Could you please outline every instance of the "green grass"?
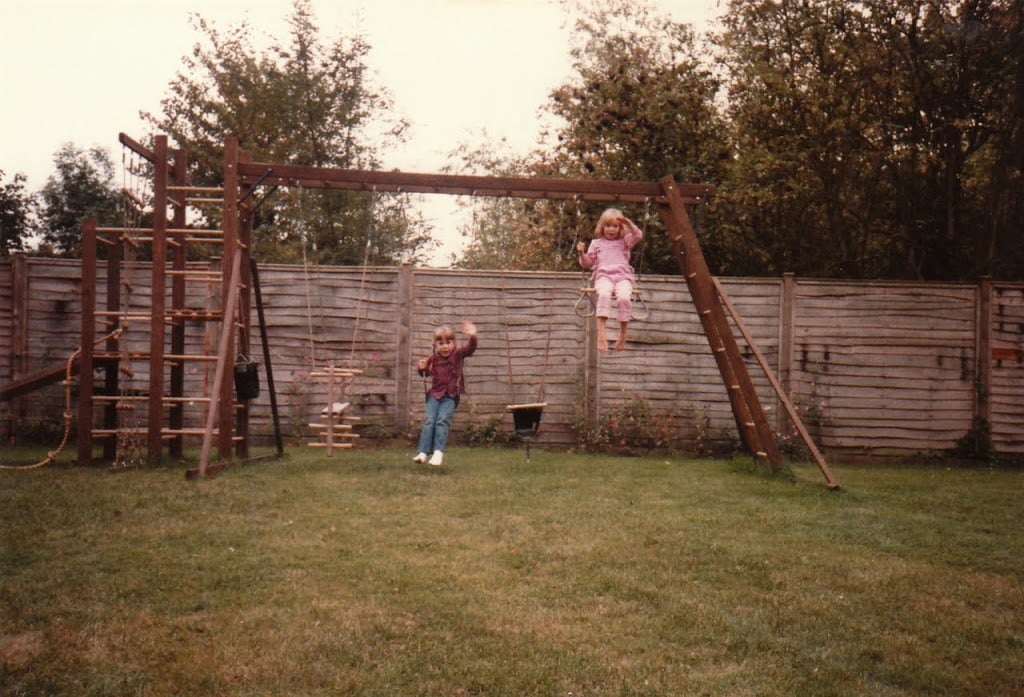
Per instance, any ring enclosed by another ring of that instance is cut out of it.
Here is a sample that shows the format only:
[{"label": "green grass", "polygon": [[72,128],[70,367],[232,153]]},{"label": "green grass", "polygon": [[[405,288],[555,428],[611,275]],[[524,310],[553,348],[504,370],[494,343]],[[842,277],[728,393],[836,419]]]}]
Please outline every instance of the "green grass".
[{"label": "green grass", "polygon": [[119,473],[63,466],[0,474],[0,695],[1024,695],[1024,474],[1017,470],[832,466],[844,489],[830,492],[815,467],[794,466],[795,483],[735,462],[534,452],[528,463],[522,450],[452,448],[441,471],[411,464],[408,450],[361,450],[334,454],[293,449],[286,458],[230,467],[214,479],[186,482],[181,467]]}]

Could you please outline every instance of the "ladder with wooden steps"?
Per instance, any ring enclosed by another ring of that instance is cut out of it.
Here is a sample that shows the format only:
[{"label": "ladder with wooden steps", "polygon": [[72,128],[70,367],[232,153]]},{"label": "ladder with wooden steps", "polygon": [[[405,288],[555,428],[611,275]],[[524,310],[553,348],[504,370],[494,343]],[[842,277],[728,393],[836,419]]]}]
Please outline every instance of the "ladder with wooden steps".
[{"label": "ladder with wooden steps", "polygon": [[782,460],[773,431],[765,415],[723,308],[712,277],[685,208],[685,201],[673,177],[665,177],[660,182],[665,194],[666,204],[659,204],[659,213],[665,225],[673,253],[687,284],[701,324],[724,383],[741,440],[747,449],[756,459],[769,462],[774,472],[782,468]]},{"label": "ladder with wooden steps", "polygon": [[326,404],[320,412],[321,421],[307,424],[318,440],[307,443],[309,447],[324,448],[328,456],[332,455],[334,449],[351,449],[354,445],[353,441],[360,436],[354,432],[353,425],[361,419],[351,413],[351,404],[345,400],[350,385],[356,377],[363,374],[362,370],[329,365],[325,368],[312,371],[310,377],[326,385]]},{"label": "ladder with wooden steps", "polygon": [[[222,457],[247,450],[247,403],[234,399],[231,373],[225,365],[247,349],[249,339],[248,302],[249,267],[247,246],[239,229],[237,177],[225,166],[225,187],[199,187],[188,184],[186,157],[182,149],[169,156],[166,136],[158,136],[152,151],[121,133],[121,144],[152,165],[151,225],[127,224],[121,227],[99,227],[89,219],[83,226],[83,288],[82,339],[83,346],[79,396],[78,462],[90,463],[94,441],[103,442],[104,458],[118,460],[118,440],[127,437],[145,441],[145,463],[158,464],[165,446],[171,455],[180,455],[184,437],[203,436],[205,454],[208,442],[216,441]],[[152,253],[148,304],[122,307],[122,292],[126,289],[130,299],[135,280],[125,274],[125,254],[147,245]],[[198,346],[187,346],[186,323],[219,326],[220,341],[216,355]],[[199,364],[205,372],[213,367],[215,374],[209,394],[185,395],[185,371],[188,364]],[[187,228],[188,212],[196,207],[222,207],[221,229]],[[220,286],[220,300],[208,300],[208,307],[187,307],[187,288],[196,284]],[[100,245],[106,250],[105,308],[97,308],[98,254]],[[190,250],[221,255],[220,269],[189,262]],[[93,349],[92,337],[117,327],[127,329],[121,339]],[[92,366],[110,366],[101,385],[96,385]],[[134,375],[149,376],[146,388],[130,384]],[[147,203],[127,190],[125,196],[141,209]],[[205,423],[205,428],[189,427],[186,423]]]}]

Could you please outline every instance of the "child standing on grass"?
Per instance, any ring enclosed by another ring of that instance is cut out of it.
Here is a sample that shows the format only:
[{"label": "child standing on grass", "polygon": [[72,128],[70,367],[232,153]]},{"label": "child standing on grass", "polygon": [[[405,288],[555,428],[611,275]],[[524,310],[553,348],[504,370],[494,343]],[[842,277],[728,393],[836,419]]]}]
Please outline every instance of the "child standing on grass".
[{"label": "child standing on grass", "polygon": [[608,350],[606,331],[607,320],[611,313],[611,302],[613,291],[617,300],[617,317],[620,323],[620,330],[615,350],[625,349],[627,328],[631,317],[633,284],[635,280],[634,272],[630,262],[630,251],[642,238],[642,231],[618,209],[610,208],[602,213],[595,226],[594,238],[587,249],[582,241],[577,244],[580,265],[585,269],[593,269],[593,287],[597,296],[595,316],[597,327],[597,350],[603,352]]},{"label": "child standing on grass", "polygon": [[420,376],[431,376],[431,383],[426,395],[424,419],[419,440],[418,453],[412,460],[417,463],[429,462],[432,466],[442,466],[444,450],[455,409],[464,390],[463,361],[474,353],[477,347],[477,329],[471,321],[463,321],[461,328],[469,340],[457,348],[455,334],[451,326],[443,325],[435,330],[432,355],[419,361],[417,365]]}]

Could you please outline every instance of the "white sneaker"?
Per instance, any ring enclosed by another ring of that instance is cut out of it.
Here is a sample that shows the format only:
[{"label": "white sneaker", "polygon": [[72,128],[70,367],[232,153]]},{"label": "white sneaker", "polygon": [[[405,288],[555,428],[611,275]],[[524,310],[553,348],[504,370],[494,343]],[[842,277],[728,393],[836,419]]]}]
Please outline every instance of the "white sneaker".
[{"label": "white sneaker", "polygon": [[420,464],[427,462],[428,457],[426,453],[421,452],[414,456],[413,461]]},{"label": "white sneaker", "polygon": [[441,466],[443,461],[443,451],[434,451],[430,459],[428,464],[434,466]]}]

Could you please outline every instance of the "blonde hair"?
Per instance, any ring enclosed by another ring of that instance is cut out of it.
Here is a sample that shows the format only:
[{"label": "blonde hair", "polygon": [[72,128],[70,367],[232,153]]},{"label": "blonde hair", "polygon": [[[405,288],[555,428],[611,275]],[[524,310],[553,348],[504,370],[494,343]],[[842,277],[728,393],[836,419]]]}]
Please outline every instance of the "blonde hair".
[{"label": "blonde hair", "polygon": [[602,226],[610,220],[616,220],[621,217],[624,217],[621,210],[613,208],[608,208],[601,214],[596,223],[593,236],[596,237],[602,237]]},{"label": "blonde hair", "polygon": [[434,330],[433,343],[436,344],[439,340],[446,339],[455,339],[455,333],[450,325],[441,325]]}]

